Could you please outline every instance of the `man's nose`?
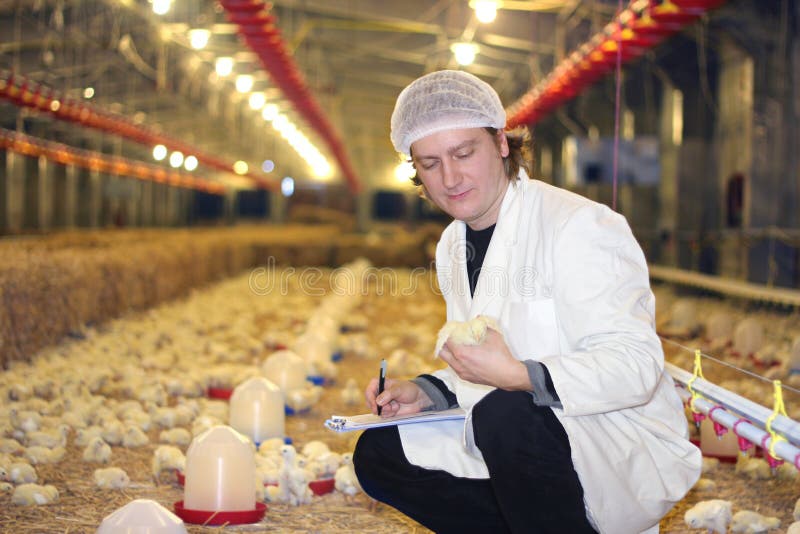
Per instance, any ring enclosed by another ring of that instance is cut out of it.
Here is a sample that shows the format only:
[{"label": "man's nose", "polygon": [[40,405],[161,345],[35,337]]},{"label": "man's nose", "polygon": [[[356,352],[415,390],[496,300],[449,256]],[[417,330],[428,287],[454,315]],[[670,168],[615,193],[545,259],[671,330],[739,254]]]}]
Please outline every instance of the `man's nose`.
[{"label": "man's nose", "polygon": [[443,184],[447,189],[451,189],[455,187],[460,183],[461,179],[460,174],[456,166],[449,162],[442,162],[442,176]]}]

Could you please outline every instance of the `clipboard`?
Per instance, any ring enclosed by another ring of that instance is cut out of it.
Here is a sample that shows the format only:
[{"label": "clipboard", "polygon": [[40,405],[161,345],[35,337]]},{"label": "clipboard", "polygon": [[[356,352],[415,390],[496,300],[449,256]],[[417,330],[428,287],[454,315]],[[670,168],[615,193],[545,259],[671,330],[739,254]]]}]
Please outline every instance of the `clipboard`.
[{"label": "clipboard", "polygon": [[447,410],[437,411],[428,411],[411,414],[388,417],[382,417],[371,413],[365,414],[348,416],[332,415],[324,424],[330,430],[337,432],[364,430],[372,428],[439,421],[450,420],[463,420],[467,412],[462,408],[452,408]]}]

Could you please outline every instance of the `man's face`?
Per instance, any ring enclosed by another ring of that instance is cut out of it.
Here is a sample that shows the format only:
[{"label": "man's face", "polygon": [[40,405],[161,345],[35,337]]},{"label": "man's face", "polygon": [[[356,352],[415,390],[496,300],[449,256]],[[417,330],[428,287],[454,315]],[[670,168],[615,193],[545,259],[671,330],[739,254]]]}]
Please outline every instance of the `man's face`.
[{"label": "man's face", "polygon": [[454,218],[466,222],[473,230],[481,230],[496,223],[503,197],[509,181],[505,174],[502,158],[508,155],[509,149],[505,135],[500,130],[497,140],[483,127],[440,131],[418,140],[412,144],[413,161],[417,171],[417,175],[423,183],[429,198],[440,208]]}]

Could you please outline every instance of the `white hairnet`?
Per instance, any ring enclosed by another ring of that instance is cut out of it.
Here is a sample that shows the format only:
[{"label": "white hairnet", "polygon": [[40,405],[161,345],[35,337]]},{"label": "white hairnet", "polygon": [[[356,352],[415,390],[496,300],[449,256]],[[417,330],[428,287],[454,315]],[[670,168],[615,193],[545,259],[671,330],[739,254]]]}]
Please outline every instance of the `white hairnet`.
[{"label": "white hairnet", "polygon": [[417,79],[404,89],[398,97],[391,119],[391,140],[396,151],[409,156],[410,147],[413,142],[433,133],[444,130],[479,127],[492,127],[500,129],[505,126],[506,115],[498,94],[489,84],[466,72],[451,70],[442,70],[428,74]]}]

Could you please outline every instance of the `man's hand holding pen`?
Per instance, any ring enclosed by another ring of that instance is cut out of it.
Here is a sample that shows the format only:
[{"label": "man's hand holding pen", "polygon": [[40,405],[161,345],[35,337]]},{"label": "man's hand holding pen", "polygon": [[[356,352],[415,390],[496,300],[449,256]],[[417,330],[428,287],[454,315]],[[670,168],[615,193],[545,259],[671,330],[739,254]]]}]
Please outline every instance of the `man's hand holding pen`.
[{"label": "man's hand holding pen", "polygon": [[385,378],[385,371],[383,391],[380,391],[380,378],[374,378],[369,382],[365,393],[366,401],[372,413],[387,417],[417,413],[432,405],[430,398],[414,383],[406,380],[402,380]]}]

